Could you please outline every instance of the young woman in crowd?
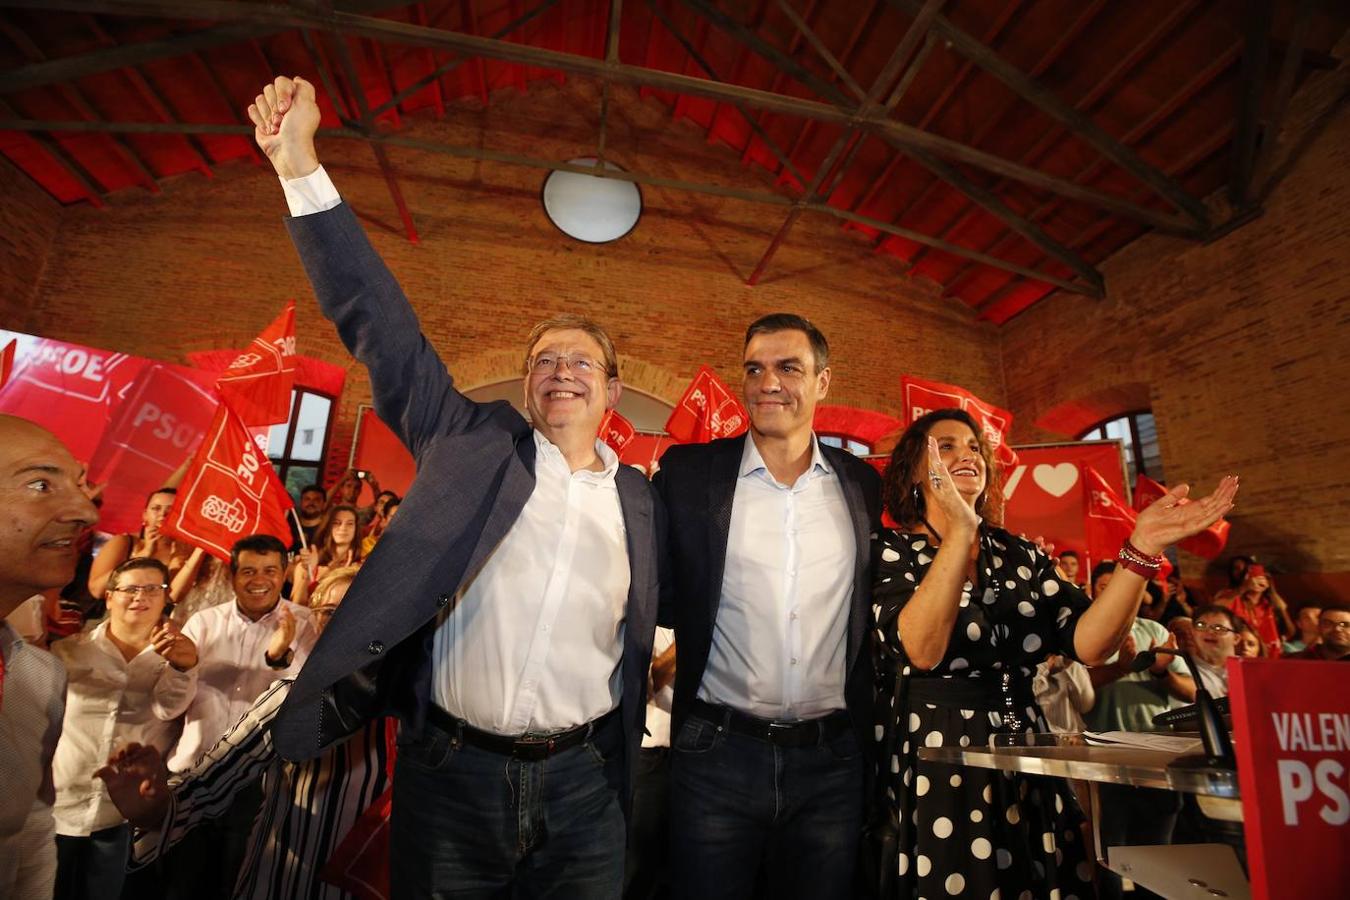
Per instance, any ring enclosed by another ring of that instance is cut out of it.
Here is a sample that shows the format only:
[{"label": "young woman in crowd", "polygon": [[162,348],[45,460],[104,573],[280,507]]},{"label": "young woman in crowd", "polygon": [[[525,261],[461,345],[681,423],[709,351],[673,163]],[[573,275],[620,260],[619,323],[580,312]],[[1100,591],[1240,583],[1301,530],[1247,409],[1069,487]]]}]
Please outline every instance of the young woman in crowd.
[{"label": "young woman in crowd", "polygon": [[892,454],[884,491],[888,511],[901,528],[879,536],[874,600],[881,651],[878,731],[884,744],[894,729],[894,754],[881,765],[882,802],[895,806],[900,834],[891,897],[967,895],[1091,896],[1093,868],[1078,825],[1082,817],[1062,781],[921,761],[916,754],[921,747],[986,745],[994,734],[1024,734],[1047,729],[1030,689],[1035,666],[1054,652],[1090,665],[1100,664],[1116,651],[1134,620],[1143,583],[1157,573],[1165,547],[1208,526],[1231,507],[1238,480],[1227,476],[1211,496],[1186,503],[1186,489],[1179,486],[1140,513],[1131,540],[1122,547],[1120,568],[1095,600],[1057,574],[1054,561],[1033,544],[1000,528],[1002,499],[998,474],[977,424],[962,410],[939,410],[919,418],[906,430]]},{"label": "young woman in crowd", "polygon": [[131,558],[154,558],[165,564],[172,578],[185,563],[191,548],[160,533],[160,529],[175,501],[176,488],[163,487],[150,494],[142,515],[142,526],[138,533],[113,535],[99,550],[92,560],[88,583],[89,593],[96,598],[103,598],[110,574],[120,564]]},{"label": "young woman in crowd", "polygon": [[1247,621],[1236,615],[1236,655],[1241,658],[1263,658],[1267,656],[1266,647],[1260,636]]},{"label": "young woman in crowd", "polygon": [[361,543],[358,538],[359,526],[358,510],[351,505],[338,505],[329,509],[315,534],[314,543],[298,554],[293,574],[291,601],[306,606],[311,589],[331,568],[359,565],[364,557]]},{"label": "young woman in crowd", "polygon": [[1285,601],[1279,594],[1264,567],[1253,562],[1247,567],[1241,587],[1237,595],[1223,604],[1254,630],[1264,646],[1264,652],[1260,655],[1278,658],[1282,653],[1283,637],[1295,635],[1296,630]]},{"label": "young woman in crowd", "polygon": [[131,829],[100,783],[91,775],[119,745],[131,741],[166,750],[176,737],[175,722],[192,698],[196,680],[197,649],[166,617],[168,570],[160,560],[134,557],[117,566],[107,579],[106,602],[108,615],[96,628],[54,643],[52,650],[67,668],[68,684],[63,729],[53,760],[58,867],[55,897],[70,900],[118,897],[123,881]]}]

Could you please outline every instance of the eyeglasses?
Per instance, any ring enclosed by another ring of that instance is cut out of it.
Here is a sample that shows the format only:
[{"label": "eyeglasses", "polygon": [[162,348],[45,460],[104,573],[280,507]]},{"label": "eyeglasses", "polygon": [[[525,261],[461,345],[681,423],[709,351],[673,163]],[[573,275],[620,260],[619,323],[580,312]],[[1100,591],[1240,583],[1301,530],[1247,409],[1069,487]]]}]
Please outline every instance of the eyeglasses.
[{"label": "eyeglasses", "polygon": [[133,596],[133,597],[141,595],[152,597],[163,595],[170,585],[166,584],[149,584],[147,585],[130,585],[123,587],[111,588],[112,591],[119,592]]},{"label": "eyeglasses", "polygon": [[576,375],[588,375],[594,372],[606,372],[605,366],[590,357],[582,355],[542,353],[528,361],[528,367],[532,373],[547,375],[553,374],[558,368],[565,366]]},{"label": "eyeglasses", "polygon": [[1230,633],[1236,633],[1236,630],[1225,625],[1219,624],[1209,624],[1202,622],[1194,622],[1193,629],[1198,632],[1210,631],[1220,636]]}]

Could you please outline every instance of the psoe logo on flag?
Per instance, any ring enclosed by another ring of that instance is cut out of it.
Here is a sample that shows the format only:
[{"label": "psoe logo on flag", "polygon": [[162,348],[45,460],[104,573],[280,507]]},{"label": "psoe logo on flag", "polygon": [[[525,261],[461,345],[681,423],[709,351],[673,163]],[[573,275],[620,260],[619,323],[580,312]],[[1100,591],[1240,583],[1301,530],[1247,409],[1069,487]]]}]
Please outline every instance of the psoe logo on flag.
[{"label": "psoe logo on flag", "polygon": [[247,522],[247,517],[244,505],[240,500],[229,501],[213,494],[208,496],[201,506],[200,514],[205,519],[219,525],[236,534],[243,530]]},{"label": "psoe logo on flag", "polygon": [[249,368],[254,366],[262,361],[262,356],[255,353],[245,353],[240,355],[231,363],[230,368]]}]

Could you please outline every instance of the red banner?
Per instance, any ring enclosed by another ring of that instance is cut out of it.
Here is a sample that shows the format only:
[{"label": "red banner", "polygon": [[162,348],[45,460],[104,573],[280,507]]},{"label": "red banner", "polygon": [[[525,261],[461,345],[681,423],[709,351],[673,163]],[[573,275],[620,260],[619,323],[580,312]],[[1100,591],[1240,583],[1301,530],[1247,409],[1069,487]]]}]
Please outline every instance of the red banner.
[{"label": "red banner", "polygon": [[0,410],[32,421],[52,431],[78,459],[88,464],[92,480],[106,483],[99,528],[112,533],[138,530],[146,494],[159,485],[192,453],[210,423],[215,404],[212,379],[196,370],[119,353],[0,329],[0,343],[14,342],[15,357],[10,379],[0,389]]},{"label": "red banner", "polygon": [[[1211,560],[1217,558],[1224,548],[1231,526],[1227,519],[1221,519],[1198,534],[1180,542],[1178,546],[1182,549]],[[1163,485],[1141,474],[1136,479],[1133,503],[1135,510],[1142,510],[1165,494],[1167,490]]]},{"label": "red banner", "polygon": [[1006,442],[1013,418],[1010,412],[982,401],[964,388],[905,375],[901,377],[904,407],[902,414],[905,424],[909,424],[930,411],[947,408],[958,408],[969,413],[981,427],[984,441],[993,449],[996,461],[1005,467],[1016,465],[1019,457]]},{"label": "red banner", "polygon": [[199,446],[219,405],[204,376],[179,367],[152,362],[144,368],[128,388],[125,399],[114,408],[109,424],[88,466],[90,479],[105,486],[99,529],[109,533],[136,532],[141,526],[141,511],[150,492],[163,485]]},{"label": "red banner", "polygon": [[1252,897],[1260,899],[1343,896],[1344,886],[1350,882],[1350,819],[1350,691],[1327,689],[1342,682],[1346,663],[1329,661],[1234,659],[1228,665],[1235,749]]},{"label": "red banner", "polygon": [[219,377],[217,387],[222,397],[248,426],[259,426],[285,422],[289,419],[295,370],[295,303],[290,300],[283,311]]},{"label": "red banner", "polygon": [[703,443],[719,438],[734,437],[748,430],[748,414],[742,403],[708,366],[701,366],[699,371],[667,420],[665,430],[679,443]]},{"label": "red banner", "polygon": [[291,535],[286,514],[293,504],[267,458],[238,417],[225,404],[221,404],[206,437],[188,469],[174,505],[163,527],[165,532],[202,548],[223,560],[228,559],[231,546],[240,538],[259,533],[272,534],[289,545]]},{"label": "red banner", "polygon": [[623,451],[633,440],[636,436],[636,430],[632,423],[616,411],[612,409],[607,411],[600,424],[599,435],[615,452],[621,456]]}]

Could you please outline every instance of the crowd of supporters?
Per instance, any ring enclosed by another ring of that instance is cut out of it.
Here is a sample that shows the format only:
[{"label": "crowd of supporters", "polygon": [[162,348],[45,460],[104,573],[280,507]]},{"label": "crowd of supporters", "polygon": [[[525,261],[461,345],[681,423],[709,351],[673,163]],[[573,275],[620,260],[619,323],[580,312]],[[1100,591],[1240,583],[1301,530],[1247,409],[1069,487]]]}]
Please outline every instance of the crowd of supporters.
[{"label": "crowd of supporters", "polygon": [[[68,681],[63,726],[53,761],[57,898],[180,898],[233,897],[236,874],[245,860],[255,872],[261,861],[297,857],[278,841],[276,816],[257,818],[264,801],[295,800],[284,788],[296,785],[290,767],[266,776],[274,756],[252,754],[241,766],[238,748],[247,744],[248,728],[281,704],[271,686],[293,680],[364,558],[372,551],[401,500],[366,473],[345,473],[329,491],[313,484],[301,490],[289,542],[264,534],[239,539],[226,561],[168,537],[161,529],[177,495],[172,483],[149,494],[136,534],[88,534],[74,584],[33,597],[8,617],[9,625],[29,643],[48,648],[65,667]],[[168,781],[192,786],[172,808],[157,804],[138,832],[127,819],[145,791],[119,794],[106,763],[115,756],[145,764],[146,753]],[[342,834],[379,793],[372,778],[359,790],[345,789],[354,761],[343,759],[342,804],[352,805]],[[311,802],[316,784],[326,783],[332,764],[318,761],[300,771]],[[316,879],[325,854],[305,877],[312,883],[293,896],[347,896]],[[366,741],[387,754],[393,739],[382,732]],[[363,487],[369,487],[371,505],[359,507]],[[272,888],[263,883],[255,895],[272,896]],[[290,825],[307,833],[309,827],[298,819]],[[222,775],[221,757],[232,767]]]}]

